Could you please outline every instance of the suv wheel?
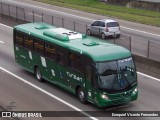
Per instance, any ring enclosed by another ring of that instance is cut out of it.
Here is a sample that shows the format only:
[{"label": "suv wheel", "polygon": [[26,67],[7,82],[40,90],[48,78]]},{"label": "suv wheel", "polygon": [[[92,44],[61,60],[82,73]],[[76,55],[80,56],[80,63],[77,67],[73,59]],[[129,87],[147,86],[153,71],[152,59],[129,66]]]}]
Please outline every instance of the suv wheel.
[{"label": "suv wheel", "polygon": [[91,36],[89,35],[91,35],[91,32],[89,28],[87,31],[87,35]]},{"label": "suv wheel", "polygon": [[105,39],[106,37],[104,33],[102,33],[101,36],[102,39]]},{"label": "suv wheel", "polygon": [[119,34],[115,37],[118,38],[120,37],[120,34]]}]

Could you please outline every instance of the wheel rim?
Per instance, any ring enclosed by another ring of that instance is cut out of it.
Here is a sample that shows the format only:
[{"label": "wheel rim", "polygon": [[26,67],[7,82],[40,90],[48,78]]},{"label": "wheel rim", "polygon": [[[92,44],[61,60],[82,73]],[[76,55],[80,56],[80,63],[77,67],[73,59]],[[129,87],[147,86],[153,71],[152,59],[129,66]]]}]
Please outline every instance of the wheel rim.
[{"label": "wheel rim", "polygon": [[41,78],[41,74],[39,69],[37,69],[36,72],[37,79],[40,80]]},{"label": "wheel rim", "polygon": [[91,34],[89,29],[88,31],[88,35],[90,35]]},{"label": "wheel rim", "polygon": [[84,99],[84,92],[82,91],[79,92],[79,97],[82,102]]},{"label": "wheel rim", "polygon": [[101,35],[103,39],[105,39],[105,35],[103,34]]}]

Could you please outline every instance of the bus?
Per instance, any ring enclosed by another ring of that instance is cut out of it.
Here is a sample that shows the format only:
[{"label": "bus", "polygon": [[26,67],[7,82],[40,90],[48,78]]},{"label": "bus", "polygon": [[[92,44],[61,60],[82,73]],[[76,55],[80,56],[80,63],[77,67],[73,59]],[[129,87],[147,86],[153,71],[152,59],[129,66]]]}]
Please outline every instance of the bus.
[{"label": "bus", "polygon": [[133,57],[130,51],[120,46],[112,44],[108,42],[73,31],[63,28],[53,26],[46,23],[40,22],[34,23],[28,23],[20,25],[15,26],[13,30],[14,47],[15,61],[25,69],[35,74],[36,79],[39,81],[48,81],[76,95],[79,100],[83,103],[90,102],[100,107],[110,106],[117,105],[125,104],[132,101],[136,100],[138,95],[138,88],[136,68]]}]

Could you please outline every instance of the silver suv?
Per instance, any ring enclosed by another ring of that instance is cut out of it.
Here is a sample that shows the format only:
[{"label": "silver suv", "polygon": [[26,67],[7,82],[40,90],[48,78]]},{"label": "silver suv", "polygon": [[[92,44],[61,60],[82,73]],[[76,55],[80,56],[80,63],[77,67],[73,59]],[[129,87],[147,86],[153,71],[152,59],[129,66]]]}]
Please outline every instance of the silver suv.
[{"label": "silver suv", "polygon": [[109,36],[111,36],[119,38],[120,36],[120,27],[118,22],[114,20],[110,19],[106,19],[104,20],[97,20],[93,22],[93,23],[89,25],[87,29],[87,34],[89,35],[93,35],[91,34],[96,35],[98,35],[102,37],[102,39],[104,39]]}]

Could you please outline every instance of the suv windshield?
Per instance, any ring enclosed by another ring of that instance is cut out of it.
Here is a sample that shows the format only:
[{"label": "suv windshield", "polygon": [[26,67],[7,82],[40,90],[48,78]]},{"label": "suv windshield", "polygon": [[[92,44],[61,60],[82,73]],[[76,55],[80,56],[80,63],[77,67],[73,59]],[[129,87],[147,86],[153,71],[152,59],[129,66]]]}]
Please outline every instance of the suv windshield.
[{"label": "suv windshield", "polygon": [[96,64],[98,71],[99,77],[98,84],[99,88],[105,91],[112,91],[124,90],[129,88],[134,85],[137,81],[136,71],[135,68],[132,58],[131,57],[129,58],[115,61],[107,62],[98,63]]},{"label": "suv windshield", "polygon": [[107,22],[107,27],[119,27],[119,26],[118,22],[109,22],[108,24]]}]

